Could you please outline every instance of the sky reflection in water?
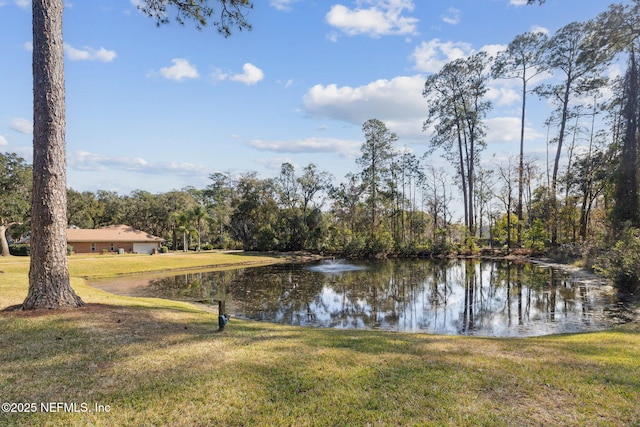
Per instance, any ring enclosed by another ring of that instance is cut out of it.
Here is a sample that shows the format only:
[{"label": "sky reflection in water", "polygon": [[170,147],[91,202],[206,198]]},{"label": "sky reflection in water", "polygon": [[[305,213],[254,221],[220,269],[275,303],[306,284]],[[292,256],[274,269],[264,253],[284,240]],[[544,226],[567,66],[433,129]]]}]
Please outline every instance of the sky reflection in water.
[{"label": "sky reflection in water", "polygon": [[[130,286],[128,294],[186,300],[224,299],[228,311],[232,316],[271,322],[314,327],[372,329],[448,334],[495,336],[532,336],[556,333],[602,330],[612,326],[611,308],[617,307],[617,300],[612,289],[598,281],[580,280],[554,270],[533,265],[508,262],[468,260],[386,260],[354,262],[333,261],[310,265],[278,265],[220,272],[190,273],[161,279],[139,280],[133,290]],[[118,283],[95,283],[97,287],[120,293],[116,288],[124,283],[121,277]]]}]

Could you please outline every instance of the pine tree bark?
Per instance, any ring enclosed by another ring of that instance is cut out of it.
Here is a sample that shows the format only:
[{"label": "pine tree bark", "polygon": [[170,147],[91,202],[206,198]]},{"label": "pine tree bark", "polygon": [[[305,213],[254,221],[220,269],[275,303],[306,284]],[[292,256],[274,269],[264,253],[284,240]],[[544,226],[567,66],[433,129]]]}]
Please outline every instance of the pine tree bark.
[{"label": "pine tree bark", "polygon": [[33,24],[33,86],[34,100],[33,191],[31,226],[31,256],[29,276],[29,291],[22,309],[78,307],[84,304],[70,286],[66,248],[66,208],[65,99],[63,41],[62,34],[63,0],[32,0]]}]

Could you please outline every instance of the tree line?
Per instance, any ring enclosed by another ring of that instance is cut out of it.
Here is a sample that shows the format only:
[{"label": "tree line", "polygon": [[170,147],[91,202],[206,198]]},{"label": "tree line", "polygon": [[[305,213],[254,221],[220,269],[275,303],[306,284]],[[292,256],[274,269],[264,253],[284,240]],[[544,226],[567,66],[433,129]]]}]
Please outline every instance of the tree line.
[{"label": "tree line", "polygon": [[[614,4],[591,21],[570,23],[549,36],[541,33],[519,34],[495,59],[483,52],[450,62],[426,80],[423,93],[428,110],[423,127],[430,135],[430,149],[422,156],[398,145],[398,136],[375,118],[363,123],[364,140],[355,170],[337,185],[331,175],[310,164],[299,170],[285,162],[277,176],[262,179],[252,172],[236,176],[225,173],[211,174],[209,185],[202,189],[189,188],[158,194],[137,190],[126,196],[103,190],[95,192],[67,191],[67,225],[88,228],[123,223],[165,238],[171,249],[234,248],[283,251],[306,250],[355,256],[388,255],[418,255],[477,252],[480,247],[540,251],[587,250],[594,259],[605,250],[618,255],[602,262],[603,268],[631,284],[639,271],[628,271],[633,262],[623,247],[630,247],[640,239],[638,138],[639,92],[638,37],[640,33],[640,0],[626,4]],[[521,86],[521,124],[518,155],[494,165],[481,160],[486,134],[485,120],[492,107],[486,96],[491,79],[516,79]],[[530,96],[546,99],[553,108],[545,124],[553,153],[544,168],[537,160],[525,158],[525,120]],[[1,225],[21,234],[20,224],[28,221],[29,211],[4,202]],[[604,70],[615,61],[627,62],[623,77],[607,80]],[[453,173],[432,166],[434,154],[441,153],[452,165]],[[463,222],[456,221],[452,209],[455,200],[462,200]],[[553,83],[534,84],[542,73],[553,74]],[[13,154],[3,156],[24,168],[29,168]],[[26,195],[9,187],[3,194]],[[577,150],[579,140],[587,140],[586,149]],[[614,95],[605,98],[605,88]]]}]

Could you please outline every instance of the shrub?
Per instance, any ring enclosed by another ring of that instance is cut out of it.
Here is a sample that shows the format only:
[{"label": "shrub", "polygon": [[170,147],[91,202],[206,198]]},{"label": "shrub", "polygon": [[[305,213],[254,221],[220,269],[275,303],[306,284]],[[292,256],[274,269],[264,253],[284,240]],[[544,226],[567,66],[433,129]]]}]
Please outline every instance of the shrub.
[{"label": "shrub", "polygon": [[366,240],[366,244],[365,249],[368,255],[373,256],[385,256],[392,252],[393,248],[393,239],[390,233],[386,231],[378,231],[372,236],[368,236]]},{"label": "shrub", "polygon": [[256,234],[256,249],[260,251],[266,251],[275,249],[277,247],[278,243],[277,237],[275,232],[272,228],[270,224],[261,227]]},{"label": "shrub", "polygon": [[444,228],[438,228],[436,231],[436,235],[435,239],[429,241],[430,244],[428,246],[431,254],[436,255],[447,255],[458,251],[455,246],[452,242],[450,242],[447,236],[447,230]]},{"label": "shrub", "polygon": [[12,244],[10,245],[9,246],[9,252],[11,255],[18,256],[29,256],[30,254],[30,246],[26,244]]},{"label": "shrub", "polygon": [[540,219],[536,219],[533,223],[530,228],[525,231],[525,247],[533,250],[539,252],[543,251],[546,247],[546,243],[548,240],[548,236],[546,232],[546,228],[544,222]]},{"label": "shrub", "polygon": [[595,268],[601,271],[609,278],[613,280],[617,288],[622,292],[629,293],[633,293],[640,290],[640,230],[635,228],[627,228],[622,233],[620,238],[615,244],[610,252],[601,259],[600,266]]},{"label": "shrub", "polygon": [[167,246],[162,246],[159,248],[159,252],[162,253],[168,253],[169,251]]},{"label": "shrub", "polygon": [[351,256],[363,256],[365,252],[365,248],[366,244],[364,236],[358,234],[353,235],[349,235],[349,240],[345,244],[342,251],[344,255]]},{"label": "shrub", "polygon": [[574,262],[578,260],[582,257],[582,249],[580,245],[576,244],[562,244],[553,251],[552,258],[555,262],[568,264]]}]

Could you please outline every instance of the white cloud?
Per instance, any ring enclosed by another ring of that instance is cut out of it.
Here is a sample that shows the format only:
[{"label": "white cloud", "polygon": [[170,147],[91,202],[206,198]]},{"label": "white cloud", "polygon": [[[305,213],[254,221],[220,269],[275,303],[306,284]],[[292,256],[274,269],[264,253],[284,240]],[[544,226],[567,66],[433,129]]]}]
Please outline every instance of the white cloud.
[{"label": "white cloud", "polygon": [[457,25],[460,21],[460,15],[461,11],[457,8],[451,7],[446,12],[446,13],[441,16],[442,21],[448,24],[453,25]]},{"label": "white cloud", "polygon": [[339,36],[337,32],[333,31],[329,33],[326,36],[329,41],[334,42],[334,43],[338,41]]},{"label": "white cloud", "polygon": [[264,72],[253,64],[249,63],[245,63],[243,66],[243,73],[231,74],[218,68],[214,68],[210,75],[211,80],[215,82],[229,80],[239,82],[249,86],[255,84],[264,79]]},{"label": "white cloud", "polygon": [[283,163],[288,163],[293,165],[296,170],[301,167],[295,163],[291,158],[287,157],[276,157],[274,158],[267,158],[257,159],[255,162],[263,166],[267,169],[276,171],[280,171],[281,167]]},{"label": "white cloud", "polygon": [[[334,119],[360,127],[367,119],[376,118],[384,122],[391,131],[398,134],[401,141],[424,142],[428,141],[428,132],[422,132],[422,126],[428,112],[427,102],[422,95],[425,79],[421,74],[410,77],[399,77],[389,80],[379,80],[363,86],[357,87],[330,85],[316,85],[309,89],[303,99],[303,105],[306,112],[310,117]],[[506,143],[519,141],[520,133],[520,119],[516,117],[495,117],[484,120],[487,127],[486,142],[491,143]],[[285,152],[300,152],[305,149],[315,149],[321,152],[322,142],[330,141],[322,138],[301,141],[275,142],[256,141],[251,144],[256,148]],[[518,92],[509,87],[491,86],[487,96],[497,105],[510,105],[520,100]],[[527,140],[538,139],[544,137],[533,128],[527,125],[524,132]],[[358,150],[360,145],[354,144],[350,150]]]},{"label": "white cloud", "polygon": [[227,80],[226,79],[230,76],[226,73],[220,69],[215,67],[213,69],[212,67],[212,72],[210,73],[210,77],[214,82]]},{"label": "white cloud", "polygon": [[33,124],[30,120],[23,118],[13,118],[10,123],[10,128],[15,131],[20,133],[27,134],[33,134]]},{"label": "white cloud", "polygon": [[523,6],[527,4],[527,0],[510,0],[509,3],[510,5],[517,6]]},{"label": "white cloud", "polygon": [[486,45],[482,46],[479,50],[482,52],[485,52],[490,56],[494,58],[501,52],[505,51],[506,50],[508,46],[504,44],[489,44],[491,45]]},{"label": "white cloud", "polygon": [[[425,72],[434,73],[440,71],[443,66],[452,61],[459,59],[465,58],[479,51],[486,52],[489,56],[494,57],[500,52],[506,49],[507,46],[502,44],[495,44],[485,45],[476,51],[470,43],[462,42],[443,42],[436,38],[429,41],[424,41],[418,46],[414,50],[410,57],[415,63],[414,69]],[[488,63],[486,73],[491,69]]]},{"label": "white cloud", "polygon": [[[86,46],[81,49],[76,48],[66,42],[63,47],[68,58],[73,61],[89,61],[110,62],[114,60],[117,56],[116,52],[112,50],[108,50],[102,47],[96,49]],[[33,48],[31,43],[31,49]]]},{"label": "white cloud", "polygon": [[292,86],[293,82],[294,82],[293,79],[290,79],[285,82],[279,81],[278,80],[278,84],[280,84],[286,89]]},{"label": "white cloud", "polygon": [[612,80],[622,77],[624,73],[623,72],[619,63],[614,63],[609,66],[606,72],[607,77]]},{"label": "white cloud", "polygon": [[357,140],[350,140],[331,138],[325,138],[311,137],[303,139],[284,141],[273,141],[253,140],[249,142],[250,146],[258,150],[285,153],[336,153],[346,157],[352,157],[358,154],[362,142]]},{"label": "white cloud", "polygon": [[[159,74],[163,77],[167,79],[176,81],[180,81],[184,79],[194,79],[199,77],[199,74],[195,66],[189,63],[188,59],[180,58],[175,58],[170,61],[174,64],[169,67],[164,67],[160,69]],[[151,76],[157,74],[152,72],[147,76]]]},{"label": "white cloud", "polygon": [[[342,4],[333,5],[325,17],[328,24],[351,36],[358,35],[366,35],[376,38],[385,35],[417,35],[417,25],[418,19],[402,15],[404,11],[413,11],[414,5],[412,0],[358,0],[356,9],[350,9]],[[370,6],[365,8],[360,5]]]},{"label": "white cloud", "polygon": [[204,175],[208,175],[211,171],[208,167],[196,164],[183,162],[149,162],[143,158],[117,157],[82,151],[77,151],[69,154],[68,159],[69,166],[73,169],[79,171],[99,171],[118,170],[132,172],[139,172],[154,175],[192,176],[199,177]]},{"label": "white cloud", "polygon": [[[488,144],[497,143],[511,143],[515,144],[520,142],[521,120],[517,117],[494,117],[484,121],[487,127],[487,131],[485,140]],[[525,125],[525,141],[544,138],[544,135],[535,130],[535,129]]]},{"label": "white cloud", "polygon": [[145,159],[139,158],[115,157],[93,153],[85,151],[76,151],[78,152],[70,153],[68,161],[70,166],[76,170],[91,170],[102,171],[111,169],[131,171],[139,171],[145,168],[148,164]]},{"label": "white cloud", "polygon": [[290,11],[292,3],[296,2],[298,0],[270,0],[270,5],[276,9],[282,11]]},{"label": "white cloud", "polygon": [[510,105],[521,99],[520,94],[513,89],[508,87],[500,87],[491,85],[493,86],[488,86],[488,90],[486,96],[487,99],[492,101],[496,105],[501,106]]},{"label": "white cloud", "polygon": [[416,47],[411,57],[416,64],[414,68],[420,71],[435,73],[439,71],[444,65],[454,60],[462,58],[471,55],[474,51],[471,44],[464,42],[442,42],[438,39],[434,39],[427,42],[422,42],[420,46]]},{"label": "white cloud", "polygon": [[7,140],[4,136],[0,135],[0,146],[6,146],[8,145],[8,141]]},{"label": "white cloud", "polygon": [[115,59],[117,55],[115,51],[109,50],[106,49],[102,47],[95,52],[94,51],[94,55],[97,60],[103,62],[110,62],[114,59]]},{"label": "white cloud", "polygon": [[541,33],[547,35],[551,34],[550,33],[550,31],[548,28],[537,25],[533,25],[530,29],[530,32],[535,34],[536,33]]},{"label": "white cloud", "polygon": [[229,78],[230,80],[240,82],[246,85],[251,85],[255,84],[263,79],[264,75],[263,71],[254,65],[250,63],[245,63],[243,66],[243,73],[234,75]]},{"label": "white cloud", "polygon": [[421,75],[402,76],[389,80],[381,79],[360,87],[338,86],[334,84],[326,85],[316,85],[309,89],[303,99],[303,106],[308,115],[319,118],[327,118],[346,122],[360,127],[367,119],[376,118],[384,122],[392,131],[402,135],[414,137],[421,135],[422,124],[426,114],[427,106],[422,94],[424,88],[425,78]]}]

